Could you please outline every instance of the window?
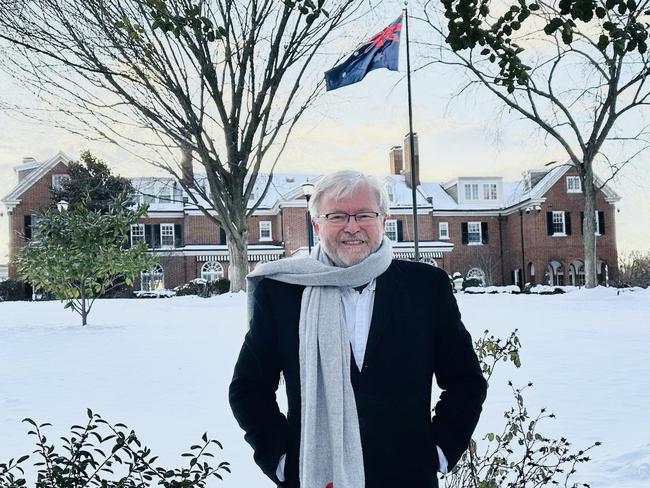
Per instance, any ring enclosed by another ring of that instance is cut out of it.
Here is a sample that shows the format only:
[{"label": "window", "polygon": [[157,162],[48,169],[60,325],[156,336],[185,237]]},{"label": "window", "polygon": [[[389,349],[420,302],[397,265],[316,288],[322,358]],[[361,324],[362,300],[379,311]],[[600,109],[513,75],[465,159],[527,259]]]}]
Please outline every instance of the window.
[{"label": "window", "polygon": [[477,200],[479,199],[478,192],[478,184],[466,184],[464,185],[465,191],[465,199],[468,200]]},{"label": "window", "polygon": [[132,224],[131,227],[131,244],[132,246],[140,242],[145,240],[145,224]]},{"label": "window", "polygon": [[449,229],[448,222],[439,222],[438,226],[439,228],[439,239],[442,240],[448,240],[449,238]]},{"label": "window", "polygon": [[159,203],[164,204],[172,203],[173,197],[172,192],[173,194],[173,189],[171,184],[164,184],[159,190],[158,195],[158,199]]},{"label": "window", "polygon": [[489,183],[491,184],[483,184],[483,198],[486,200],[497,200],[497,184]]},{"label": "window", "polygon": [[174,224],[160,224],[161,243],[161,247],[165,248],[166,247],[174,247],[175,239]]},{"label": "window", "polygon": [[582,191],[581,188],[581,181],[579,176],[567,176],[566,179],[567,193],[578,193]]},{"label": "window", "polygon": [[149,291],[156,290],[164,288],[164,273],[163,269],[159,263],[151,270],[141,272],[140,279],[141,277],[141,291]]},{"label": "window", "polygon": [[[479,282],[479,286],[485,286],[486,282],[486,276],[484,272],[481,268],[471,268],[467,273],[465,278],[468,280],[476,280]],[[480,229],[480,224],[479,227]]]},{"label": "window", "polygon": [[468,222],[468,245],[478,245],[482,244],[481,226],[481,222]]},{"label": "window", "polygon": [[259,241],[268,241],[272,240],[272,225],[271,221],[259,221]]},{"label": "window", "polygon": [[394,189],[392,185],[390,184],[386,184],[386,191],[388,196],[389,202],[394,202]]},{"label": "window", "polygon": [[55,190],[62,190],[65,182],[70,180],[70,176],[66,174],[55,174],[53,175],[52,176],[52,188]]},{"label": "window", "polygon": [[566,235],[565,215],[565,211],[552,211],[552,227],[553,235]]},{"label": "window", "polygon": [[385,225],[385,234],[387,238],[391,241],[396,242],[398,241],[398,231],[397,220],[386,220]]},{"label": "window", "polygon": [[211,261],[204,264],[201,269],[201,278],[208,282],[215,281],[224,277],[224,271],[223,267],[219,262]]}]

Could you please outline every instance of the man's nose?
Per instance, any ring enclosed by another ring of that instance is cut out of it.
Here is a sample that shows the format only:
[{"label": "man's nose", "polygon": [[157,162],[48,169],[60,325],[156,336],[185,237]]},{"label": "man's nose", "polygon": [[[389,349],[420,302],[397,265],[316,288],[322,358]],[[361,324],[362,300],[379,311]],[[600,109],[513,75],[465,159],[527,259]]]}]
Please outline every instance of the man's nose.
[{"label": "man's nose", "polygon": [[356,220],[356,216],[351,215],[350,216],[347,223],[344,227],[344,230],[347,232],[353,233],[359,230],[360,228]]}]

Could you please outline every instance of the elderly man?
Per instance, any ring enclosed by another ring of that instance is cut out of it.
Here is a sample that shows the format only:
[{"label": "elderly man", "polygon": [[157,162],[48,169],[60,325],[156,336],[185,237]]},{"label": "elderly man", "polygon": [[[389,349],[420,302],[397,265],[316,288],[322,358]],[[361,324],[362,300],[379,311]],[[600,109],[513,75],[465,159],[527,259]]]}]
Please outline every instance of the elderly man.
[{"label": "elderly man", "polygon": [[[437,488],[437,471],[444,473],[458,462],[476,425],[487,390],[468,332],[463,326],[446,272],[429,265],[392,259],[390,241],[383,236],[389,201],[380,181],[353,171],[342,171],[326,176],[317,184],[310,205],[313,229],[320,240],[310,257],[286,259],[258,266],[249,276],[249,310],[250,326],[238,359],[230,389],[230,404],[260,467],[278,486],[294,488]],[[284,376],[288,403],[287,417],[278,408],[276,396],[281,372]],[[431,418],[431,392],[433,375],[442,391]]]}]

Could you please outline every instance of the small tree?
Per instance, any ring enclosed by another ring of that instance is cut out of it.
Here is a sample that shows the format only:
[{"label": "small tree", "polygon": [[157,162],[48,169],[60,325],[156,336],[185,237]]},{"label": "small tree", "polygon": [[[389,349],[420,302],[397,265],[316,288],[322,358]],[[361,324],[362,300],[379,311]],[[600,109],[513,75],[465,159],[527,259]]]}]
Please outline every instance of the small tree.
[{"label": "small tree", "polygon": [[70,210],[61,212],[51,209],[41,214],[34,229],[34,236],[17,256],[18,273],[36,288],[65,302],[65,308],[70,308],[81,315],[83,325],[87,325],[87,317],[96,298],[118,285],[124,283],[131,285],[137,273],[144,269],[150,269],[158,258],[147,253],[146,244],[141,242],[129,247],[128,237],[131,225],[137,223],[146,211],[145,207],[133,210],[125,206],[123,197],[115,200],[106,212],[88,209],[81,201]]},{"label": "small tree", "polygon": [[63,200],[73,206],[82,201],[88,209],[95,210],[108,211],[116,195],[129,195],[133,194],[133,187],[129,179],[111,174],[111,170],[105,162],[93,155],[88,151],[82,151],[79,161],[72,162],[68,165],[69,179],[64,181],[60,188],[51,187],[51,194],[56,202]]}]

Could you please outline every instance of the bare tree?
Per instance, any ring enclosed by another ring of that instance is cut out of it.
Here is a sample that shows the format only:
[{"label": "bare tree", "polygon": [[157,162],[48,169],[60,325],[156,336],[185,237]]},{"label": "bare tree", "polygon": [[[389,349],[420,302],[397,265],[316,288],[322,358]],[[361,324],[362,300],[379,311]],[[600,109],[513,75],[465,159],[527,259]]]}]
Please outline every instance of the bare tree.
[{"label": "bare tree", "polygon": [[[311,78],[309,67],[334,29],[348,21],[360,5],[357,0],[200,0],[31,0],[0,3],[0,41],[4,43],[3,67],[56,110],[56,117],[67,129],[127,146],[135,144],[150,149],[149,161],[173,175],[207,217],[225,229],[229,245],[231,291],[244,289],[247,270],[247,220],[267,192],[271,178],[257,200],[252,200],[252,192],[263,160],[273,168],[296,122],[321,90],[322,83]],[[209,190],[198,184],[191,171],[192,159],[202,165],[209,183]]]},{"label": "bare tree", "polygon": [[[649,146],[648,125],[644,122],[642,109],[648,105],[650,92],[646,79],[650,68],[647,50],[649,0],[599,0],[587,2],[581,0],[517,1],[511,4],[486,0],[426,0],[423,19],[433,31],[437,39],[428,44],[435,62],[458,67],[468,76],[468,82],[458,90],[460,94],[474,85],[485,88],[511,112],[534,124],[547,136],[558,142],[566,152],[569,164],[575,167],[580,177],[584,194],[584,214],[583,229],[586,287],[597,286],[595,243],[596,220],[595,194],[632,159]],[[593,164],[603,164],[608,170],[608,176],[601,180],[595,177]]]}]

